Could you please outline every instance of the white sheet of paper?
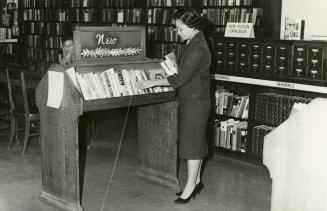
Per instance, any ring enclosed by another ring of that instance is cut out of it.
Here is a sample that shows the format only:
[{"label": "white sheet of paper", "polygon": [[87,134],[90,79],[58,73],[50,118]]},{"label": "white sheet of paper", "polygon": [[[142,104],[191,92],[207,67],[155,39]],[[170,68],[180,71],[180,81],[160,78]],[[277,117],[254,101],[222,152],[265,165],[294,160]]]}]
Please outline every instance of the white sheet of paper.
[{"label": "white sheet of paper", "polygon": [[78,88],[78,84],[76,76],[75,69],[76,68],[72,67],[66,70],[66,71],[70,77],[76,87],[77,88]]},{"label": "white sheet of paper", "polygon": [[59,109],[58,108],[60,107],[63,95],[64,79],[64,73],[62,72],[48,71],[48,93],[47,106],[55,108]]}]

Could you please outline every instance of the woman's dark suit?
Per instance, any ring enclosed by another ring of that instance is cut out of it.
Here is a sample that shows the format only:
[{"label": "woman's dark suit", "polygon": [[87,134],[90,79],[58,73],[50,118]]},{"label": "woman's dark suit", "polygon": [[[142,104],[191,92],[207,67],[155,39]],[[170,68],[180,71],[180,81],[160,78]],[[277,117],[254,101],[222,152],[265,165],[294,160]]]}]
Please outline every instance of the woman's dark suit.
[{"label": "woman's dark suit", "polygon": [[207,155],[208,151],[206,136],[207,123],[210,111],[210,87],[209,70],[211,62],[211,55],[205,38],[202,32],[198,32],[189,42],[182,51],[180,56],[177,56],[178,74],[170,76],[167,79],[170,84],[177,92],[177,99],[179,104],[178,113],[178,149],[179,157],[190,160],[195,159],[201,159]]}]

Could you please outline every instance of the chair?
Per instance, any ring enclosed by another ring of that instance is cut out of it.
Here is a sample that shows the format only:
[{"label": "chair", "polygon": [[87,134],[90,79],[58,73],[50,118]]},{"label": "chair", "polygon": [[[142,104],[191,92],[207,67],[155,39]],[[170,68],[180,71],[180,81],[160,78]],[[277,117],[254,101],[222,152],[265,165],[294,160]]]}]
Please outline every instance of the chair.
[{"label": "chair", "polygon": [[[19,142],[19,132],[24,131],[23,152],[24,153],[26,152],[30,137],[39,136],[39,132],[38,128],[40,119],[39,113],[35,105],[34,96],[35,90],[28,89],[26,88],[25,75],[23,71],[17,71],[12,69],[6,68],[6,73],[8,88],[8,93],[10,105],[12,123],[11,126],[11,131],[10,135],[9,148],[12,148],[14,141],[14,139]],[[25,125],[21,126],[22,121]]]},{"label": "chair", "polygon": [[0,43],[0,66],[4,66],[6,62],[6,55],[8,47],[8,44],[6,43]]}]

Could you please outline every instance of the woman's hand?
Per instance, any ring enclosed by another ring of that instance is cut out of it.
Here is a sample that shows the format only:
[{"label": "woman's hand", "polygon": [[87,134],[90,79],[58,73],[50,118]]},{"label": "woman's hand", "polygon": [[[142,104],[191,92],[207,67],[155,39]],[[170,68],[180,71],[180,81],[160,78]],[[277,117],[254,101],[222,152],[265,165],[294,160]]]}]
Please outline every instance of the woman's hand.
[{"label": "woman's hand", "polygon": [[141,80],[143,81],[138,81],[136,85],[140,88],[143,89],[149,88],[155,86],[155,84],[154,80]]}]

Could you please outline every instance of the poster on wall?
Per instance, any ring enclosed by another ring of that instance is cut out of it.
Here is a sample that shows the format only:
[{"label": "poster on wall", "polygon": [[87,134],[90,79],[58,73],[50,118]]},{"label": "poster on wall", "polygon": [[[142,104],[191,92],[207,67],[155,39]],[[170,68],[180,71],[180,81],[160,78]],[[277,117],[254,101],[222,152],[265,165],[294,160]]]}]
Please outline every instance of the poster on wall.
[{"label": "poster on wall", "polygon": [[284,38],[286,40],[302,40],[304,35],[304,20],[301,19],[303,18],[297,17],[285,17],[285,21]]}]

